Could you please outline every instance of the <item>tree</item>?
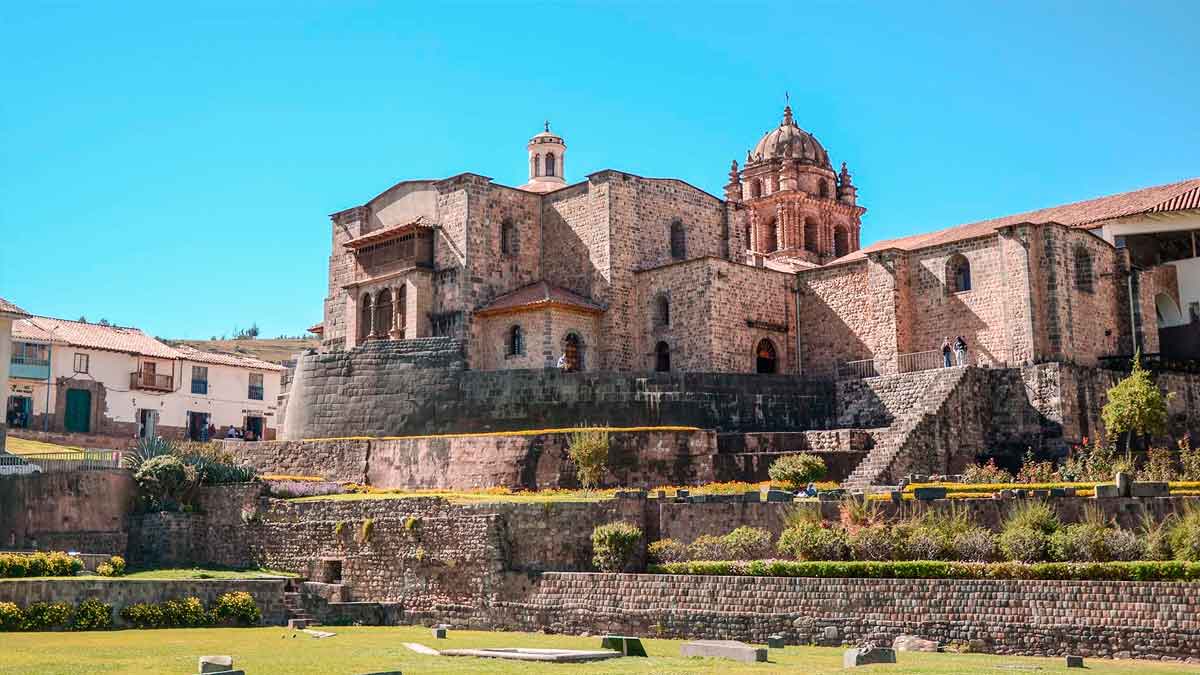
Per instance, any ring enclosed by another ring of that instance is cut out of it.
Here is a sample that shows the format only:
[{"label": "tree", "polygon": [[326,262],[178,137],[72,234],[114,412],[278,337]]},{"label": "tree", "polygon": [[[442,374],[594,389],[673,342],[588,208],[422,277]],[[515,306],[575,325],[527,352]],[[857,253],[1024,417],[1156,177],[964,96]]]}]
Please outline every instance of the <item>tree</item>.
[{"label": "tree", "polygon": [[570,435],[568,443],[568,454],[576,467],[576,473],[581,485],[586,489],[590,489],[599,485],[608,462],[609,444],[609,431],[604,428],[585,428],[574,432]]},{"label": "tree", "polygon": [[1132,447],[1134,435],[1161,434],[1166,431],[1168,415],[1167,404],[1173,394],[1164,395],[1151,378],[1149,372],[1141,367],[1140,351],[1134,355],[1131,374],[1107,391],[1108,401],[1102,409],[1102,419],[1107,430],[1112,434],[1127,434],[1127,450]]}]

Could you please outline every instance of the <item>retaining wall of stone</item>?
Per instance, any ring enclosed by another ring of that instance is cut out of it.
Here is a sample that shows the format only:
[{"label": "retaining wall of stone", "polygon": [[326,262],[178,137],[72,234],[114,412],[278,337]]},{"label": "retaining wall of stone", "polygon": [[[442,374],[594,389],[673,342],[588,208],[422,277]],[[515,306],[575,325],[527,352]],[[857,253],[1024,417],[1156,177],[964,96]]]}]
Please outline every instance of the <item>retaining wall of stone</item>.
[{"label": "retaining wall of stone", "polygon": [[35,548],[43,550],[74,550],[91,553],[119,553],[125,550],[126,515],[131,511],[136,493],[136,486],[129,471],[119,470],[90,470],[0,477],[0,545],[11,548]]},{"label": "retaining wall of stone", "polygon": [[22,579],[0,582],[0,602],[12,602],[23,608],[36,602],[62,602],[75,605],[89,598],[95,598],[113,606],[114,627],[127,627],[119,612],[128,605],[142,603],[160,603],[167,600],[197,597],[209,608],[221,594],[237,591],[249,592],[262,612],[264,625],[280,625],[286,620],[283,598],[285,579],[251,580],[158,580],[95,579],[57,580]]},{"label": "retaining wall of stone", "polygon": [[600,632],[698,639],[735,639],[764,644],[771,633],[781,633],[792,644],[838,644],[868,639],[889,642],[898,635],[909,634],[945,643],[961,642],[991,653],[1053,656],[1065,654],[1127,658],[1200,660],[1200,597],[1194,583],[1136,582],[768,578],[567,573],[546,573],[526,597],[496,603],[490,614],[493,627],[520,630],[547,629],[562,633]]}]

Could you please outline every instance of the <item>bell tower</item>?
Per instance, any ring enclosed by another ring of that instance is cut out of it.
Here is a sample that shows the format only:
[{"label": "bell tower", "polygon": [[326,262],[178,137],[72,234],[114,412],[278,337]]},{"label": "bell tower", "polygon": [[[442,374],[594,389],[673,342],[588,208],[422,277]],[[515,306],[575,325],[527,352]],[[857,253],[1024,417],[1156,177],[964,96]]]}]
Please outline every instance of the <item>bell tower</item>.
[{"label": "bell tower", "polygon": [[529,179],[522,189],[538,192],[546,192],[558,189],[566,185],[564,174],[566,145],[562,138],[550,131],[550,124],[548,120],[544,124],[544,130],[531,138],[527,145],[528,155]]}]

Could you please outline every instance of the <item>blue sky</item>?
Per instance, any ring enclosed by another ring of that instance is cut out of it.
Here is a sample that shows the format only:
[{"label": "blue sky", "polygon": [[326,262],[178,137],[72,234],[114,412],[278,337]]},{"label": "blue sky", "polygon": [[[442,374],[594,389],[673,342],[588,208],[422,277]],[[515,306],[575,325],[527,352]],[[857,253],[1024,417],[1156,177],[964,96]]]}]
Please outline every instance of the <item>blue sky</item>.
[{"label": "blue sky", "polygon": [[1200,175],[1198,2],[907,3],[795,2],[774,5],[635,2],[453,5],[438,3],[27,3],[8,3],[0,13],[0,179],[0,295],[40,314],[110,320],[166,337],[211,337],[257,322],[265,336],[298,333],[320,319],[330,241],[327,214],[362,203],[398,180],[474,171],[511,185],[525,181],[525,142],[547,117],[568,142],[568,180],[605,168],[681,179],[719,195],[730,165],[779,121],[785,90],[790,92],[797,122],[823,142],[835,163],[848,162],[865,207],[863,243]]}]

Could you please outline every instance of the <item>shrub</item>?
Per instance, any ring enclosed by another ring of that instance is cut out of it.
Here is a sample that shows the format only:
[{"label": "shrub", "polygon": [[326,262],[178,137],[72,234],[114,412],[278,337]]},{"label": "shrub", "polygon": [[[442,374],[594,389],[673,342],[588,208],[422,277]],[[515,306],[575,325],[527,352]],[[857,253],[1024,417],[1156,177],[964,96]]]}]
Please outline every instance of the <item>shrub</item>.
[{"label": "shrub", "polygon": [[1200,560],[1200,508],[1188,504],[1170,526],[1168,538],[1173,555],[1176,560],[1196,562]]},{"label": "shrub", "polygon": [[76,607],[71,625],[72,630],[86,631],[95,630],[105,630],[111,627],[112,617],[112,607],[95,598],[91,598],[83,601]]},{"label": "shrub", "polygon": [[985,528],[975,527],[957,534],[952,541],[953,555],[959,560],[971,562],[994,562],[997,558],[997,550],[998,544],[996,536],[990,531]]},{"label": "shrub", "polygon": [[652,572],[672,574],[809,577],[820,578],[884,578],[1066,580],[1148,581],[1200,581],[1200,563],[1176,562],[1044,563],[1034,564],[1004,563],[975,563],[932,561],[869,562],[802,562],[783,560],[745,562],[725,561],[684,562],[655,566]]},{"label": "shrub", "polygon": [[775,546],[782,555],[802,561],[834,561],[845,560],[848,555],[845,533],[841,528],[827,528],[818,523],[797,523],[783,532]]},{"label": "shrub", "polygon": [[702,535],[695,538],[691,544],[687,546],[688,554],[688,558],[694,560],[725,560],[730,558],[726,553],[722,538],[714,535]]},{"label": "shrub", "polygon": [[1020,483],[1042,483],[1053,482],[1059,479],[1053,463],[1048,461],[1037,461],[1030,449],[1025,455],[1020,469],[1015,480]]},{"label": "shrub", "polygon": [[0,602],[0,631],[13,631],[20,630],[24,620],[24,613],[18,606],[10,602]]},{"label": "shrub", "polygon": [[641,529],[631,524],[619,521],[597,526],[592,532],[593,562],[601,572],[617,572],[626,571],[636,563],[643,533]]},{"label": "shrub", "polygon": [[1143,554],[1145,559],[1160,561],[1172,559],[1171,545],[1169,535],[1174,516],[1170,516],[1163,520],[1157,520],[1149,511],[1143,511],[1140,518],[1140,528],[1142,536]]},{"label": "shrub", "polygon": [[1178,479],[1173,453],[1168,448],[1151,448],[1147,453],[1147,460],[1137,474],[1137,480],[1169,482]]},{"label": "shrub", "polygon": [[688,560],[689,556],[689,547],[676,539],[663,539],[651,543],[647,548],[647,556],[650,562],[660,564],[679,562]]},{"label": "shrub", "polygon": [[129,604],[121,610],[120,615],[122,619],[134,627],[143,629],[164,627],[164,613],[160,605],[144,603]]},{"label": "shrub", "polygon": [[1109,559],[1115,561],[1134,561],[1146,559],[1146,550],[1145,542],[1132,531],[1117,528],[1109,531],[1106,540],[1106,546],[1108,550]]},{"label": "shrub", "polygon": [[1004,529],[1032,529],[1047,534],[1054,532],[1059,527],[1059,520],[1056,512],[1044,502],[1038,501],[1023,501],[1010,511],[1004,522]]},{"label": "shrub", "polygon": [[231,621],[242,626],[255,625],[261,622],[261,612],[250,593],[242,591],[235,591],[221,595],[218,599],[214,611],[216,618],[226,621]]},{"label": "shrub", "polygon": [[366,543],[370,542],[373,534],[374,524],[374,518],[365,518],[361,525],[359,535],[359,539],[361,543]]},{"label": "shrub", "polygon": [[848,543],[853,559],[865,561],[892,561],[896,548],[896,543],[892,532],[888,527],[880,525],[861,528],[849,536]]},{"label": "shrub", "polygon": [[764,529],[741,526],[722,537],[722,545],[725,551],[725,559],[738,560],[754,560],[768,557],[771,551],[771,534]]},{"label": "shrub", "polygon": [[811,482],[817,481],[824,477],[827,470],[825,462],[819,457],[805,452],[793,455],[785,455],[773,461],[768,470],[768,474],[772,482],[779,483],[787,489],[798,490]]},{"label": "shrub", "polygon": [[100,576],[109,577],[119,576],[115,572],[111,564],[105,562],[97,565],[96,570],[96,574]]},{"label": "shrub", "polygon": [[1014,481],[1013,475],[1008,471],[997,466],[993,457],[986,464],[969,466],[962,474],[962,482],[974,484],[979,483],[983,484],[996,483],[1009,483]]},{"label": "shrub", "polygon": [[1129,433],[1131,442],[1135,434],[1159,434],[1165,431],[1168,418],[1167,402],[1174,394],[1164,395],[1151,378],[1149,372],[1143,369],[1140,362],[1140,350],[1134,356],[1130,375],[1107,391],[1107,402],[1102,409],[1101,415],[1105,428],[1114,434]]},{"label": "shrub", "polygon": [[38,552],[30,554],[0,554],[0,578],[11,578],[53,576],[73,576],[83,569],[84,565],[81,559],[62,552]]},{"label": "shrub", "polygon": [[206,625],[210,622],[210,618],[199,599],[195,597],[189,597],[182,599],[167,600],[161,604],[161,608],[163,625],[167,627],[198,627]]},{"label": "shrub", "polygon": [[126,568],[126,562],[123,557],[115,555],[110,558],[109,563],[113,569],[113,576],[121,576],[125,574]]},{"label": "shrub", "polygon": [[1046,560],[1049,547],[1049,535],[1040,530],[1028,527],[1013,527],[1004,529],[999,538],[999,547],[1005,558],[1010,561],[1028,563],[1040,562]]},{"label": "shrub", "polygon": [[142,462],[134,477],[142,491],[154,506],[162,508],[170,508],[190,502],[191,492],[199,481],[199,477],[194,467],[190,467],[177,457],[168,454],[155,456]]},{"label": "shrub", "polygon": [[915,527],[898,527],[893,531],[897,536],[896,546],[897,558],[902,558],[908,560],[938,560],[948,558],[948,542],[939,532],[932,528],[917,526]]},{"label": "shrub", "polygon": [[32,631],[41,631],[67,627],[71,621],[73,612],[72,607],[65,603],[48,603],[38,602],[25,607],[23,620],[21,626],[23,630]]},{"label": "shrub", "polygon": [[608,461],[609,451],[609,431],[605,428],[585,428],[573,432],[569,435],[567,451],[576,469],[576,474],[581,486],[589,490],[597,487],[601,484]]},{"label": "shrub", "polygon": [[1190,436],[1185,434],[1183,438],[1178,441],[1179,457],[1181,468],[1180,476],[1182,480],[1189,481],[1196,481],[1200,480],[1200,448],[1192,449],[1190,442]]},{"label": "shrub", "polygon": [[1049,536],[1049,554],[1053,560],[1064,562],[1080,561],[1085,562],[1108,562],[1111,558],[1108,546],[1110,529],[1090,523],[1078,523],[1061,528]]}]

